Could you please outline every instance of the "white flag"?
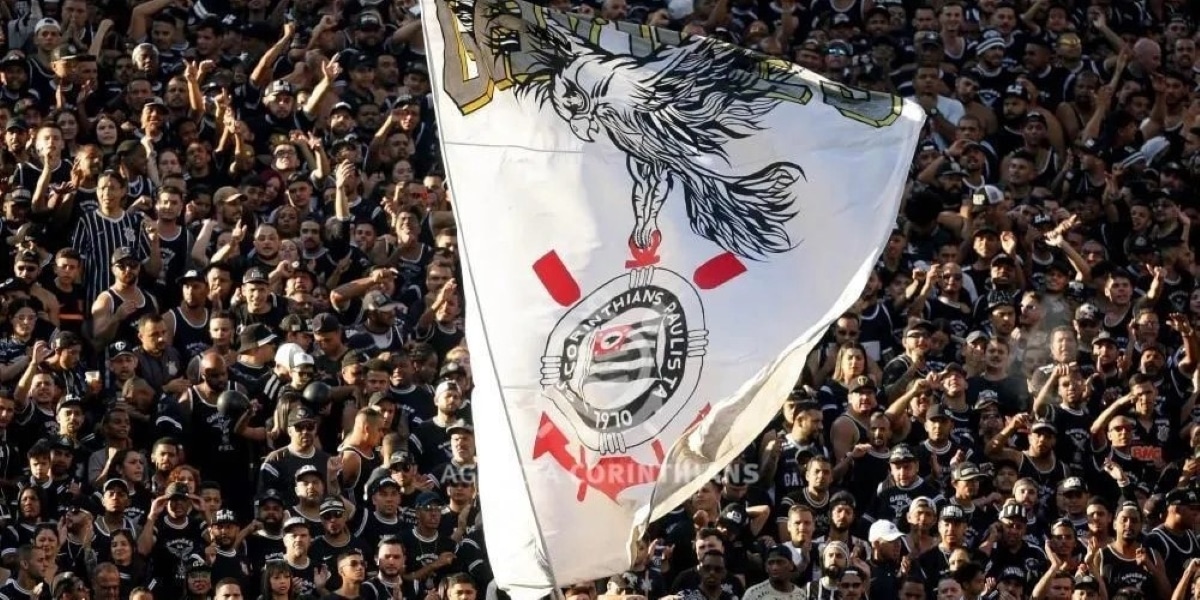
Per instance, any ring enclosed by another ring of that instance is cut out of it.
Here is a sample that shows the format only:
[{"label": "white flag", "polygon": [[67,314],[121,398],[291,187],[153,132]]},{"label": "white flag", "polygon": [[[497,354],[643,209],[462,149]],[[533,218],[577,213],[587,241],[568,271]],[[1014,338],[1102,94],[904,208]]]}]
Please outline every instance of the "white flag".
[{"label": "white flag", "polygon": [[759,436],[797,381],[806,357],[830,322],[856,300],[892,227],[924,116],[920,108],[899,98],[845,87],[786,63],[721,43],[645,27],[553,12],[518,0],[424,0],[422,12],[440,135],[461,238],[468,337],[477,389],[473,400],[487,546],[497,582],[518,600],[539,597],[551,588],[612,575],[628,568],[631,551],[643,525],[677,506]]}]

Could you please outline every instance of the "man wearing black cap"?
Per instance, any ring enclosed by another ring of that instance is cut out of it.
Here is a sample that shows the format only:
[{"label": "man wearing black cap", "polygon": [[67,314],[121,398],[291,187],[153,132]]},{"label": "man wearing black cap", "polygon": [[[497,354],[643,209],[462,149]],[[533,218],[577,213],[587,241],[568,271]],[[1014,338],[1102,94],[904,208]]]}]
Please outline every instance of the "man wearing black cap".
[{"label": "man wearing black cap", "polygon": [[271,364],[274,359],[280,338],[266,325],[261,323],[252,323],[243,327],[238,336],[237,361],[229,366],[231,377],[243,385],[254,395],[262,392],[271,373]]},{"label": "man wearing black cap", "polygon": [[409,558],[410,571],[408,578],[416,582],[419,594],[426,594],[435,589],[442,578],[453,572],[456,559],[454,552],[456,545],[450,537],[439,531],[444,509],[443,503],[437,494],[432,492],[425,492],[418,497],[415,503],[417,522],[415,526],[401,533],[401,541],[405,549],[405,553]]},{"label": "man wearing black cap", "polygon": [[199,498],[190,494],[187,484],[177,482],[170,485],[163,496],[154,499],[145,524],[138,537],[138,552],[143,556],[151,557],[156,577],[171,597],[183,594],[187,577],[188,557],[196,553],[202,553],[206,543],[203,536],[205,524],[203,518],[193,511],[193,501]]},{"label": "man wearing black cap", "polygon": [[196,269],[189,269],[181,274],[175,281],[181,293],[176,295],[178,304],[162,316],[167,329],[167,336],[171,344],[181,356],[190,357],[196,356],[211,347],[211,338],[209,332],[209,320],[210,312],[208,307],[209,293],[207,282],[202,272]]},{"label": "man wearing black cap", "polygon": [[209,532],[213,545],[217,548],[211,564],[212,576],[213,581],[220,581],[226,578],[232,578],[243,584],[253,575],[252,565],[248,562],[244,544],[237,543],[240,531],[236,514],[232,510],[223,509],[216,512],[210,525]]},{"label": "man wearing black cap", "polygon": [[1165,500],[1166,508],[1162,523],[1150,531],[1145,538],[1145,546],[1155,552],[1160,558],[1169,581],[1174,582],[1180,581],[1189,563],[1200,551],[1200,541],[1193,532],[1196,511],[1200,508],[1200,497],[1194,489],[1175,489],[1167,494]]},{"label": "man wearing black cap", "polygon": [[[278,490],[268,489],[259,493],[255,499],[255,519],[252,524],[253,532],[245,538],[246,546],[246,557],[251,565],[262,565],[271,560],[282,560],[284,553],[284,548],[282,536],[282,528],[286,513],[282,497]],[[257,589],[258,583],[252,578],[248,582],[252,589]]]},{"label": "man wearing black cap", "polygon": [[887,398],[897,398],[901,396],[911,381],[924,377],[930,372],[925,360],[929,350],[930,339],[934,330],[932,323],[920,320],[908,325],[904,330],[902,338],[903,353],[889,361],[883,368],[882,384]]},{"label": "man wearing black cap", "polygon": [[[998,537],[991,537],[995,544],[990,554],[989,574],[994,577],[999,575],[1006,567],[1021,567],[1031,577],[1044,572],[1049,565],[1044,551],[1026,540],[1029,518],[1024,507],[1015,503],[1008,503],[999,512]],[[1032,579],[1026,584],[1033,584]]]},{"label": "man wearing black cap", "polygon": [[404,319],[399,317],[406,313],[406,306],[392,299],[381,291],[373,290],[364,296],[361,303],[363,318],[356,331],[348,337],[347,344],[350,348],[394,352],[405,349],[405,341],[409,338]]},{"label": "man wearing black cap", "polygon": [[892,448],[889,457],[889,479],[880,484],[876,503],[870,514],[877,519],[886,519],[895,522],[902,521],[914,499],[921,497],[935,497],[939,495],[937,488],[919,475],[920,468],[917,455],[908,444],[898,444]]},{"label": "man wearing black cap", "polygon": [[296,404],[288,414],[286,426],[289,439],[288,445],[269,454],[260,467],[258,485],[260,492],[270,489],[283,490],[285,498],[290,504],[295,498],[293,482],[296,474],[305,467],[315,469],[320,473],[327,469],[332,455],[316,447],[317,415],[312,412],[310,408],[302,404]]},{"label": "man wearing black cap", "polygon": [[[109,257],[111,279],[87,279],[96,285],[110,280],[112,285],[98,289],[91,310],[93,321],[92,337],[104,344],[115,340],[137,343],[138,338],[136,325],[143,316],[159,313],[158,301],[150,294],[139,287],[138,280],[143,264],[137,259],[134,252],[127,248],[117,248]],[[93,265],[101,261],[91,261],[86,264]]]},{"label": "man wearing black cap", "polygon": [[269,275],[266,270],[258,266],[254,266],[247,270],[242,278],[242,294],[244,302],[234,307],[233,311],[239,322],[244,325],[259,323],[269,326],[276,326],[288,313],[287,302],[271,292]]},{"label": "man wearing black cap", "polygon": [[375,547],[379,542],[395,532],[398,526],[401,530],[420,521],[412,511],[401,511],[404,498],[401,484],[388,469],[379,468],[369,474],[365,490],[366,498],[363,515],[358,521],[355,534],[368,547]]},{"label": "man wearing black cap", "polygon": [[314,540],[309,554],[330,569],[331,577],[327,587],[337,587],[340,583],[340,578],[336,568],[336,560],[340,554],[348,552],[357,552],[365,555],[371,547],[360,537],[353,535],[348,525],[348,508],[340,498],[328,497],[320,504],[321,535]]}]

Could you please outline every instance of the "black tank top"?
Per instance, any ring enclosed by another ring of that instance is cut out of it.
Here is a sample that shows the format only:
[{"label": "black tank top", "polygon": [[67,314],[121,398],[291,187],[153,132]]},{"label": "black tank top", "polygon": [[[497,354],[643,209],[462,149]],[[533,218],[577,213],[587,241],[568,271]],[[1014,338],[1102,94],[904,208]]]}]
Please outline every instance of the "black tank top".
[{"label": "black tank top", "polygon": [[1152,583],[1150,574],[1138,565],[1134,559],[1127,559],[1120,556],[1110,547],[1107,546],[1101,549],[1102,572],[1107,588],[1114,591],[1131,587],[1140,591],[1147,597],[1153,597]]},{"label": "black tank top", "polygon": [[186,271],[191,247],[191,237],[186,228],[181,227],[179,231],[174,238],[169,240],[165,238],[160,240],[161,264],[160,273],[156,281],[155,290],[156,294],[166,306],[173,306],[179,303],[182,297],[182,287],[176,283],[178,278]]},{"label": "black tank top", "polygon": [[59,312],[60,328],[78,334],[82,334],[82,329],[85,318],[90,317],[90,308],[86,303],[84,286],[76,284],[71,291],[63,291],[51,281],[44,287],[56,297],[60,307]]},{"label": "black tank top", "polygon": [[[122,320],[118,326],[114,340],[126,341],[134,346],[140,345],[137,335],[137,322],[144,316],[158,313],[158,306],[154,297],[145,291],[139,290],[143,297],[141,304],[132,314]],[[126,301],[111,289],[107,289],[103,293],[108,295],[114,314],[118,313],[120,308]]]},{"label": "black tank top", "polygon": [[357,502],[361,500],[364,501],[368,500],[366,493],[366,484],[370,476],[376,469],[382,465],[382,459],[378,452],[373,452],[371,456],[367,456],[357,449],[351,446],[343,445],[338,449],[342,451],[350,451],[358,455],[360,464],[355,480],[352,482],[343,482],[343,485],[353,490],[351,497]]},{"label": "black tank top", "polygon": [[181,356],[187,358],[200,355],[211,346],[208,328],[209,313],[206,308],[204,316],[199,325],[195,325],[188,321],[180,307],[175,307],[170,312],[173,316],[175,325],[172,343]]}]

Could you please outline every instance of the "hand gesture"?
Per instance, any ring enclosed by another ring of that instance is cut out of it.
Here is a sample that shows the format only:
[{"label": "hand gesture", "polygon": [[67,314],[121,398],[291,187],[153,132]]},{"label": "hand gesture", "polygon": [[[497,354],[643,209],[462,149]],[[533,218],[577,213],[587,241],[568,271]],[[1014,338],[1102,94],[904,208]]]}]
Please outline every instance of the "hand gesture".
[{"label": "hand gesture", "polygon": [[31,351],[32,354],[31,359],[33,363],[40,363],[44,361],[52,355],[53,351],[45,341],[38,340],[34,345]]},{"label": "hand gesture", "polygon": [[343,461],[340,455],[335,456],[331,456],[327,463],[327,468],[328,480],[332,481],[339,476],[343,468]]},{"label": "hand gesture", "polygon": [[872,446],[866,443],[860,443],[853,446],[849,454],[855,459],[860,459],[866,456]]},{"label": "hand gesture", "polygon": [[1001,246],[1005,253],[1014,256],[1018,249],[1018,239],[1014,232],[1010,231],[1003,231],[1000,235]]},{"label": "hand gesture", "polygon": [[711,522],[711,518],[705,510],[698,510],[693,515],[693,524],[697,530],[702,529],[707,526]]},{"label": "hand gesture", "polygon": [[321,71],[324,79],[331,82],[336,80],[342,72],[342,67],[338,62],[330,60],[321,62]]},{"label": "hand gesture", "polygon": [[236,244],[240,243],[244,240],[247,233],[247,225],[240,218],[231,233],[231,241]]},{"label": "hand gesture", "polygon": [[326,14],[322,16],[316,28],[318,30],[329,30],[336,27],[337,21],[334,16]]},{"label": "hand gesture", "polygon": [[290,40],[294,38],[296,33],[296,26],[295,22],[288,21],[284,24],[283,31],[283,38]]},{"label": "hand gesture", "polygon": [[335,170],[335,186],[341,191],[349,193],[349,182],[353,172],[353,166],[349,161],[344,161],[337,166]]},{"label": "hand gesture", "polygon": [[439,568],[443,568],[452,565],[455,559],[455,555],[451,552],[442,552],[439,556],[436,562],[439,566]]},{"label": "hand gesture", "polygon": [[318,566],[314,573],[314,580],[313,582],[317,588],[323,589],[325,585],[331,577],[331,573],[326,565],[323,564]]},{"label": "hand gesture", "polygon": [[155,222],[145,218],[143,221],[143,226],[147,239],[152,246],[155,246],[159,244],[161,240],[158,230],[158,226]]}]

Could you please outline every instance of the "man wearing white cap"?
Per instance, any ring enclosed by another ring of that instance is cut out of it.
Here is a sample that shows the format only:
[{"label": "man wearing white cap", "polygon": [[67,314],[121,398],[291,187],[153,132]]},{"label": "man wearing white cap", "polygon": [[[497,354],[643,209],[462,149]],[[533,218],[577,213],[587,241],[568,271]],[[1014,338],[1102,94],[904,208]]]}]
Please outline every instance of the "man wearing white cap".
[{"label": "man wearing white cap", "polygon": [[885,520],[876,520],[871,526],[868,532],[868,539],[871,549],[870,563],[873,569],[870,574],[871,586],[870,597],[888,597],[894,595],[896,590],[899,590],[904,577],[903,572],[910,569],[906,569],[907,558],[902,558],[903,541],[904,535],[893,521]]}]

